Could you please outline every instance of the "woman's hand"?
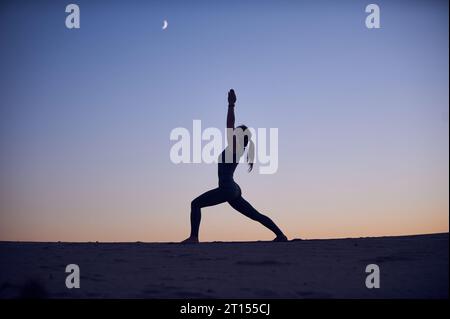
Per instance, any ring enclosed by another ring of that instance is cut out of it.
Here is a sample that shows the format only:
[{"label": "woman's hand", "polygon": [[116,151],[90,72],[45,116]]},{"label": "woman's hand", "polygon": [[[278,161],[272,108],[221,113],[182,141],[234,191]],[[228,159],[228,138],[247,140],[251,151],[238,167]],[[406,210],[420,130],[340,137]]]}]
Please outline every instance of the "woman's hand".
[{"label": "woman's hand", "polygon": [[235,93],[233,89],[231,89],[228,93],[228,101],[229,105],[230,105],[234,106],[236,102],[236,97]]}]

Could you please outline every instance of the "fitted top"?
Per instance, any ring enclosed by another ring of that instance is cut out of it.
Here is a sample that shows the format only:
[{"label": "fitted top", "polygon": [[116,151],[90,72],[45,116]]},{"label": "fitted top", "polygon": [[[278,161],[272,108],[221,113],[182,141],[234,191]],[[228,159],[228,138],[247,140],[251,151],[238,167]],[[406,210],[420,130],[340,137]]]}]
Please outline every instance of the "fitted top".
[{"label": "fitted top", "polygon": [[243,152],[233,154],[231,147],[227,146],[219,156],[218,161],[218,170],[219,186],[225,184],[234,183],[233,175],[239,162],[240,157],[241,157]]}]

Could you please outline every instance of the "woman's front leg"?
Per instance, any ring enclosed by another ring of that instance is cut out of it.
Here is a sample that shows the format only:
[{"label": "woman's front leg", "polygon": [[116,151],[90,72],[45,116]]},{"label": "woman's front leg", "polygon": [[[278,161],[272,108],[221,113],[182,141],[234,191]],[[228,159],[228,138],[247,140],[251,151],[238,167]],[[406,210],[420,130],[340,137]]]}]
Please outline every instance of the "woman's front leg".
[{"label": "woman's front leg", "polygon": [[201,208],[206,207],[213,206],[227,201],[227,194],[220,189],[221,188],[217,188],[212,190],[208,191],[194,199],[191,203],[191,213],[190,217],[191,225],[191,233],[189,238],[183,241],[183,243],[199,243],[199,230],[201,219]]}]

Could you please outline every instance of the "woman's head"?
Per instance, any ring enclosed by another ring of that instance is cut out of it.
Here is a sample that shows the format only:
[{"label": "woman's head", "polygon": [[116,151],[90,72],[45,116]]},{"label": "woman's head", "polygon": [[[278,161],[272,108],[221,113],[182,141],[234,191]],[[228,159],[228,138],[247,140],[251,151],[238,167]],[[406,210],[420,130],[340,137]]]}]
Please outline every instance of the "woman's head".
[{"label": "woman's head", "polygon": [[248,146],[249,141],[250,141],[252,136],[250,131],[246,125],[243,124],[238,126],[235,129],[235,134],[241,141],[243,138],[243,146],[246,147]]},{"label": "woman's head", "polygon": [[243,147],[244,149],[248,147],[247,156],[247,162],[249,166],[249,172],[252,170],[254,161],[255,149],[254,144],[251,139],[252,137],[251,131],[249,130],[247,126],[242,124],[236,127],[234,132],[239,144],[244,146]]}]

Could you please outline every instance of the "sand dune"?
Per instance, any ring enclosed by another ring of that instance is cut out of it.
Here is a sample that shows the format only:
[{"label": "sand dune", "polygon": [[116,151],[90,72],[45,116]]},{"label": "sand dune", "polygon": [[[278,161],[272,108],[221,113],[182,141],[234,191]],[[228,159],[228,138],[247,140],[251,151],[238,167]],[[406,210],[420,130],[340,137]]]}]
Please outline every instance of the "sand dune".
[{"label": "sand dune", "polygon": [[[449,268],[449,234],[443,234],[391,237],[293,241],[286,243],[256,242],[220,242],[185,245],[170,243],[40,243],[0,242],[0,298],[16,298],[22,296],[58,298],[448,298]],[[77,264],[81,269],[80,289],[68,289],[65,285],[66,276],[65,269],[67,264]],[[365,268],[367,264],[377,264],[380,269],[380,289],[368,289],[365,284],[366,277]]]}]

